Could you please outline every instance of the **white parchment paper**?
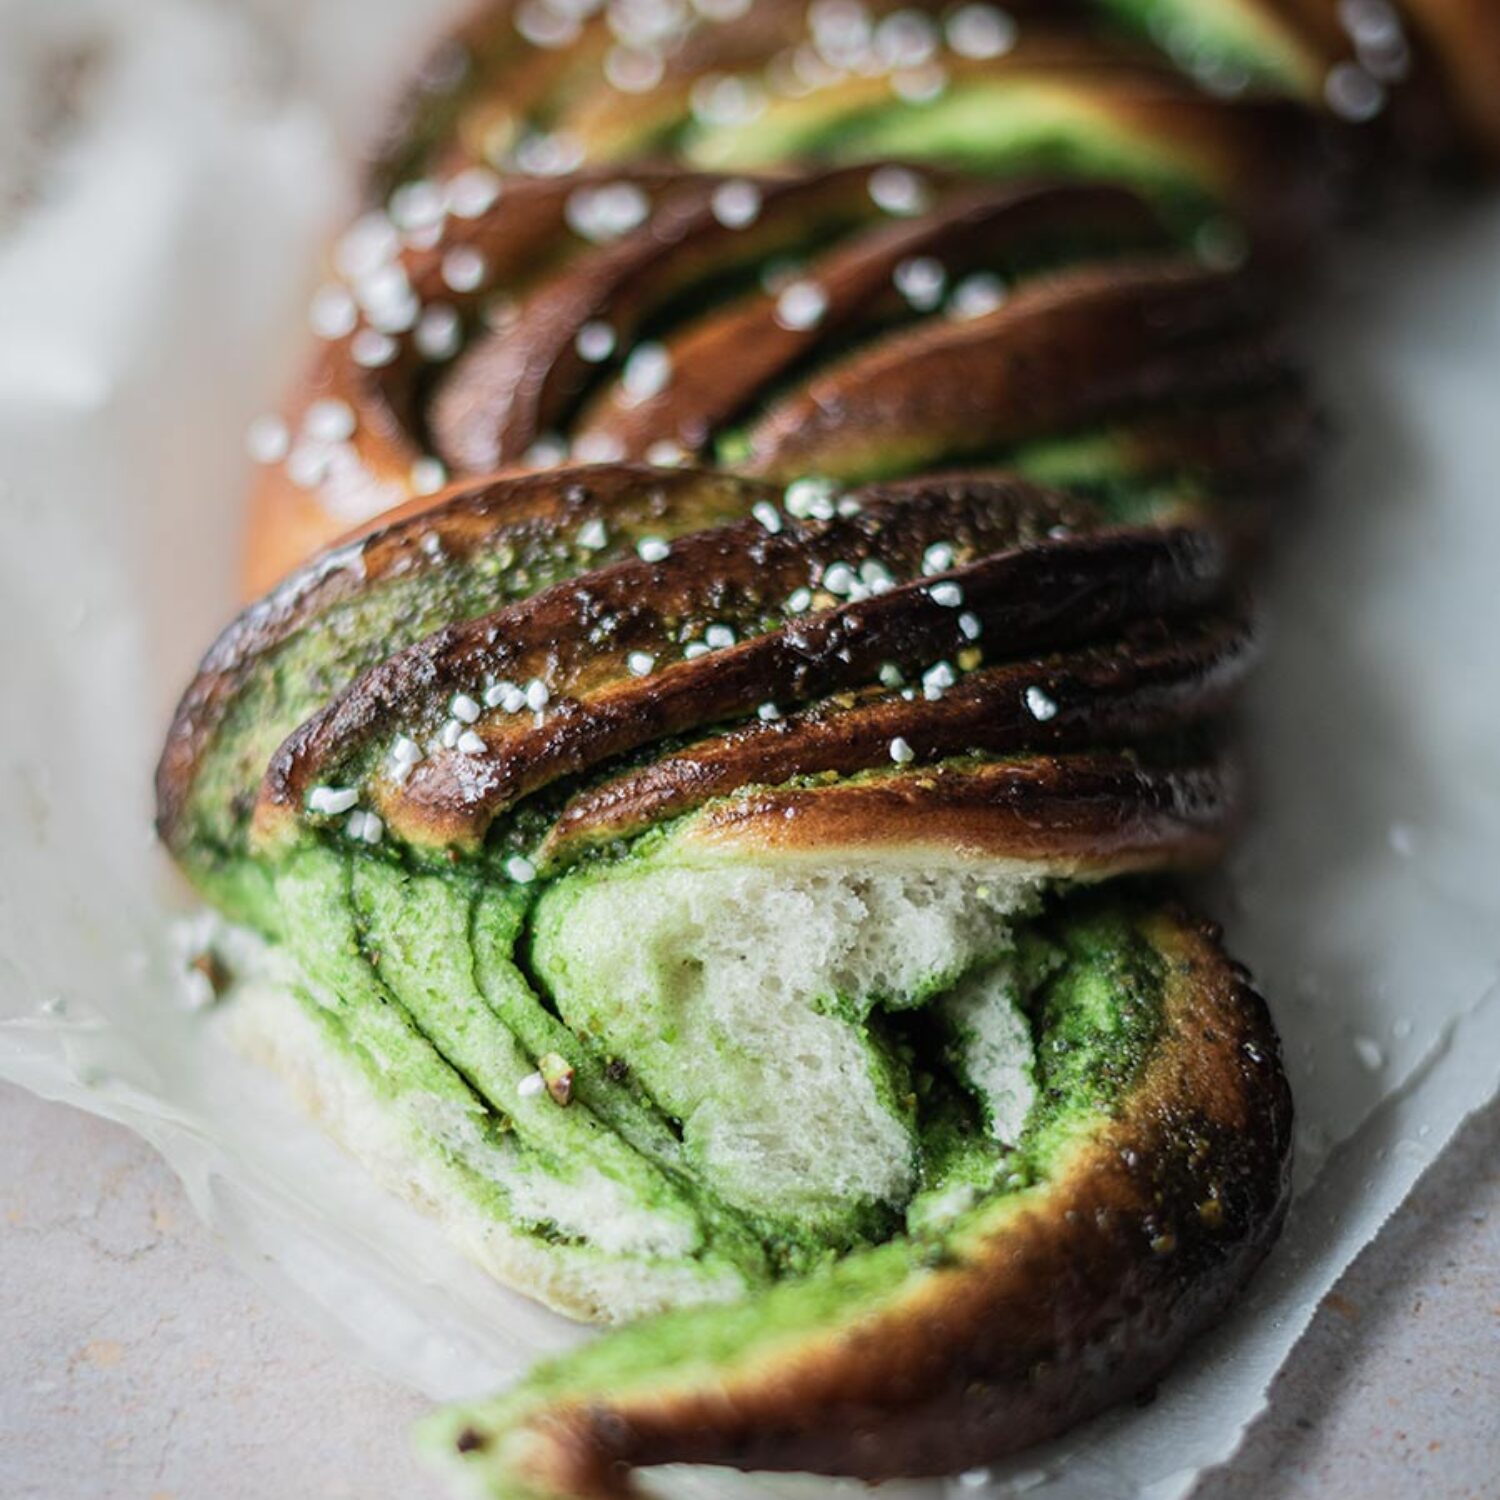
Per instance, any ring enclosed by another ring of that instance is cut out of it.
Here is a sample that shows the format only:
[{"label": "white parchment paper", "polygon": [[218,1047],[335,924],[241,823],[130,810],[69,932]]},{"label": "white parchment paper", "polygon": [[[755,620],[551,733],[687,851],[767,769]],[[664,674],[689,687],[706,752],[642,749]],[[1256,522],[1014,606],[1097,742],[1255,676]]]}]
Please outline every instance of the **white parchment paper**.
[{"label": "white parchment paper", "polygon": [[[377,1189],[222,1041],[223,1017],[192,1012],[164,913],[189,906],[150,835],[150,772],[171,705],[201,651],[231,611],[246,466],[240,435],[294,369],[321,241],[348,208],[349,153],[414,44],[443,9],[384,1],[0,0],[0,1075],[127,1123],[160,1148],[247,1267],[396,1377],[438,1397],[478,1392],[586,1334],[485,1280],[421,1218]],[[1267,607],[1272,647],[1245,714],[1260,805],[1240,857],[1204,895],[1269,995],[1284,1037],[1299,1113],[1299,1195],[1282,1244],[1233,1318],[1195,1351],[1149,1407],[1116,1414],[992,1474],[995,1490],[1077,1500],[1176,1497],[1231,1451],[1319,1299],[1500,1075],[1500,202],[1426,204],[1342,249],[1308,299],[1308,341],[1342,431],[1314,494],[1290,504]],[[677,1475],[681,1494],[753,1494],[734,1478]],[[828,1483],[787,1480],[776,1492],[827,1493]]]}]

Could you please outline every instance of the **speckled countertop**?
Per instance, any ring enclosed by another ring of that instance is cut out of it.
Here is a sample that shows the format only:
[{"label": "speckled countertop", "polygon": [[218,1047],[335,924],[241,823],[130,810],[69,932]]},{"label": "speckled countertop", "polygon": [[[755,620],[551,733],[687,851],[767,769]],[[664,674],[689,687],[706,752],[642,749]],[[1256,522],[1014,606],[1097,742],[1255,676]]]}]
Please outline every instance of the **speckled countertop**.
[{"label": "speckled countertop", "polygon": [[[175,1500],[437,1497],[437,1489],[405,1449],[405,1431],[424,1403],[368,1370],[263,1297],[195,1219],[174,1177],[146,1144],[114,1125],[0,1085],[0,1325],[5,1331],[0,1407],[0,1495],[9,1500]],[[1273,1388],[1271,1405],[1230,1465],[1204,1478],[1193,1500],[1381,1500],[1496,1500],[1500,1495],[1500,1104],[1473,1118],[1396,1218],[1342,1279]]]}]

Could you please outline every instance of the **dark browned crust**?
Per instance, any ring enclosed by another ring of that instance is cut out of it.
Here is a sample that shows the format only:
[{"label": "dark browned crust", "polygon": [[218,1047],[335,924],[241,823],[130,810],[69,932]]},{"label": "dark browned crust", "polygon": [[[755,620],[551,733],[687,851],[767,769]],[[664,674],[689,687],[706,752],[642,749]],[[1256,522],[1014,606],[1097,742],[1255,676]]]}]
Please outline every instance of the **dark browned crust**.
[{"label": "dark browned crust", "polygon": [[[1370,167],[1393,158],[1423,167],[1440,167],[1456,160],[1465,151],[1461,102],[1443,76],[1436,53],[1419,25],[1412,27],[1413,13],[1419,11],[1423,0],[1392,0],[1400,21],[1403,43],[1398,62],[1388,51],[1381,62],[1367,54],[1363,60],[1374,63],[1386,91],[1385,106],[1376,119],[1362,123],[1358,132]],[[1268,4],[1319,49],[1323,67],[1312,96],[1315,102],[1327,103],[1324,96],[1329,72],[1340,64],[1363,61],[1349,29],[1347,11],[1338,0],[1267,0]]]},{"label": "dark browned crust", "polygon": [[1250,329],[1265,318],[1265,303],[1249,279],[1173,258],[1118,265],[1084,266],[1038,279],[992,313],[965,323],[924,324],[889,337],[814,376],[761,417],[749,431],[749,471],[788,479],[804,472],[830,472],[860,479],[875,465],[928,465],[1082,427],[1148,404],[1204,401],[1286,380],[1291,372],[1278,347]]},{"label": "dark browned crust", "polygon": [[968,191],[919,218],[888,224],[835,248],[801,273],[825,293],[827,308],[817,324],[797,329],[778,320],[776,294],[763,291],[707,317],[666,342],[675,377],[664,391],[647,401],[630,403],[617,387],[606,392],[580,418],[578,432],[617,441],[627,456],[643,456],[655,441],[675,441],[690,453],[701,451],[714,434],[749,408],[755,397],[800,364],[860,329],[874,329],[902,314],[904,303],[892,277],[901,263],[922,256],[938,257],[952,279],[1003,261],[1007,251],[1072,236],[1130,247],[1163,240],[1160,224],[1137,195],[1118,187],[1053,183],[1009,183]]},{"label": "dark browned crust", "polygon": [[[858,515],[824,522],[786,522],[773,534],[754,521],[687,536],[661,562],[623,562],[545,591],[516,606],[438,632],[366,673],[285,742],[268,770],[255,820],[260,838],[274,838],[299,817],[307,793],[363,747],[416,726],[435,728],[455,692],[473,693],[485,680],[544,678],[554,699],[544,720],[498,711],[477,720],[482,753],[434,752],[401,784],[375,783],[374,801],[389,827],[414,844],[476,848],[498,813],[543,785],[660,739],[749,714],[767,700],[789,705],[871,681],[884,661],[912,670],[966,649],[959,614],[977,616],[990,660],[1048,652],[1091,639],[1138,618],[1200,610],[1225,587],[1226,558],[1213,534],[1188,528],[1116,531],[1015,545],[1005,537],[1022,514],[1035,514],[1036,490],[976,481],[869,494]],[[683,624],[715,620],[737,604],[740,618],[777,612],[782,598],[840,558],[875,556],[909,577],[929,543],[948,538],[979,561],[945,574],[788,622],[738,645],[637,677],[628,669],[631,652],[656,652],[683,637]],[[938,602],[931,590],[942,581],[960,586],[964,610]]]},{"label": "dark browned crust", "polygon": [[[962,678],[937,701],[884,689],[842,695],[785,718],[747,724],[598,783],[570,799],[540,849],[543,862],[549,866],[574,856],[579,849],[630,835],[746,787],[777,787],[799,778],[851,774],[890,767],[892,744],[903,742],[918,765],[979,752],[1003,755],[1044,748],[1065,749],[1143,741],[1206,719],[1224,710],[1256,654],[1252,634],[1240,621],[1215,621],[1201,630],[1150,622],[1118,642],[1049,659],[980,669]],[[1039,691],[1053,716],[1039,720],[1027,696]]]},{"label": "dark browned crust", "polygon": [[[497,203],[475,218],[448,217],[437,242],[405,246],[396,261],[419,303],[450,307],[469,331],[466,347],[451,366],[425,360],[409,336],[397,337],[390,363],[367,369],[355,355],[363,327],[320,345],[286,412],[295,430],[316,401],[342,402],[355,417],[346,464],[331,492],[298,487],[284,463],[266,467],[252,493],[248,582],[260,593],[348,524],[338,516],[384,510],[414,495],[416,466],[433,447],[456,476],[527,467],[533,444],[570,413],[590,371],[575,348],[578,331],[591,320],[607,323],[622,350],[654,309],[703,278],[823,231],[832,240],[883,217],[865,189],[873,166],[867,164],[759,181],[763,209],[751,229],[727,229],[716,220],[710,205],[712,190],[728,178],[645,167],[585,171],[559,179],[506,179]],[[876,231],[866,265],[839,278],[851,306],[800,338],[771,326],[733,327],[734,357],[715,344],[700,362],[691,356],[664,395],[675,400],[732,370],[772,378],[794,355],[874,312],[867,283],[874,279],[893,297],[884,261],[905,240],[940,239],[957,253],[981,254],[995,236],[1019,248],[1068,231],[1130,246],[1160,242],[1152,213],[1125,189],[1075,184],[1022,183],[983,188],[934,166],[912,167],[935,201],[930,217]],[[573,193],[607,183],[636,186],[652,206],[646,223],[611,244],[591,247],[569,227],[567,205]],[[612,403],[584,416],[571,435],[618,443],[621,456],[642,458],[683,423],[651,401],[638,410]],[[474,253],[485,270],[480,285],[459,291],[444,282],[444,265],[454,253]],[[499,327],[485,330],[482,308],[497,284],[520,300]],[[850,255],[858,264],[863,236],[844,252],[834,251],[832,272]]]},{"label": "dark browned crust", "polygon": [[[1292,1111],[1277,1040],[1262,1000],[1218,947],[1217,931],[1169,910],[1141,914],[1137,923],[1167,964],[1164,1038],[1113,1119],[1077,1147],[1054,1176],[953,1248],[948,1261],[860,1320],[795,1341],[764,1360],[733,1363],[698,1389],[543,1404],[504,1440],[505,1474],[532,1495],[613,1500],[631,1493],[630,1470],[672,1461],[852,1475],[867,1479],[945,1474],[988,1463],[1050,1437],[1157,1382],[1189,1340],[1216,1321],[1266,1254],[1280,1226],[1289,1194]],[[482,1467],[490,1437],[483,1430],[459,1432],[456,1446]]]},{"label": "dark browned crust", "polygon": [[481,472],[518,461],[537,438],[557,425],[590,371],[575,345],[579,332],[590,320],[605,319],[622,347],[628,348],[649,316],[668,300],[685,294],[699,281],[786,251],[819,234],[833,235],[882,216],[866,189],[870,168],[863,165],[762,184],[762,210],[749,228],[726,227],[714,214],[708,182],[678,195],[643,228],[570,263],[526,299],[504,326],[477,339],[456,363],[433,404],[431,424],[437,451],[459,472]]},{"label": "dark browned crust", "polygon": [[1120,126],[1165,141],[1196,165],[1203,178],[1245,220],[1262,255],[1285,266],[1307,256],[1315,235],[1346,215],[1364,179],[1368,144],[1355,132],[1297,100],[1251,96],[1230,104],[1172,79],[1153,88],[1103,87],[1100,94]]},{"label": "dark browned crust", "polygon": [[262,599],[244,610],[209,649],[177,707],[156,773],[157,828],[170,848],[180,847],[183,815],[204,750],[250,672],[272,651],[330,607],[396,578],[436,574],[475,555],[562,536],[594,519],[652,524],[667,535],[696,530],[748,512],[757,499],[779,499],[779,490],[727,474],[609,464],[477,483],[434,505],[409,506],[308,562]]}]

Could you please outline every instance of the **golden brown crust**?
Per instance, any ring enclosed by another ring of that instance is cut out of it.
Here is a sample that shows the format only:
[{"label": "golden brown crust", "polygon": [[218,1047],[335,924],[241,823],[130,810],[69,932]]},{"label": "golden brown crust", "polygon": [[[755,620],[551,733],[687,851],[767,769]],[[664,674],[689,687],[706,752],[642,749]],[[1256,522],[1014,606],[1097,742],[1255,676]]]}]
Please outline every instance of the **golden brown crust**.
[{"label": "golden brown crust", "polygon": [[1035,756],[970,767],[944,767],[839,784],[754,791],[714,803],[689,823],[677,846],[689,856],[738,857],[815,855],[821,859],[926,857],[935,864],[979,859],[1040,865],[1055,878],[1088,880],[1145,870],[1202,866],[1223,853],[1235,822],[1240,791],[1237,767],[1223,756],[1150,765],[1127,753],[1096,752],[1069,756]]},{"label": "golden brown crust", "polygon": [[962,323],[927,324],[893,335],[812,378],[758,420],[748,434],[750,472],[788,479],[806,471],[862,476],[869,469],[918,468],[1070,430],[1150,404],[1201,400],[1286,380],[1290,370],[1277,350],[1246,330],[1265,317],[1265,306],[1248,280],[1174,259],[1073,269],[1039,279],[986,316]]},{"label": "golden brown crust", "polygon": [[[423,386],[434,366],[418,339],[421,312],[412,313],[399,284],[389,294],[395,323],[411,320],[415,327],[383,333],[379,318],[361,314],[353,327],[320,342],[307,371],[283,409],[290,432],[300,435],[318,402],[338,402],[352,415],[352,427],[325,471],[300,476],[294,463],[274,463],[263,468],[251,493],[245,585],[250,598],[265,592],[315,552],[404,502],[427,500],[422,491],[431,484],[420,466],[427,448],[419,436]],[[446,309],[461,324],[477,319],[487,289],[502,281],[523,280],[545,270],[568,238],[567,218],[569,197],[592,183],[629,182],[654,206],[701,195],[702,178],[669,169],[645,167],[607,173],[582,173],[566,178],[516,178],[505,181],[496,202],[480,214],[445,216],[439,240],[402,245],[392,260],[419,310]],[[485,271],[480,284],[453,286],[453,257],[475,257]],[[337,296],[350,295],[341,275],[329,283]]]},{"label": "golden brown crust", "polygon": [[[1216,1319],[1266,1253],[1279,1227],[1289,1192],[1291,1103],[1265,1004],[1217,947],[1217,933],[1170,911],[1156,911],[1138,923],[1166,964],[1164,1038],[1110,1122],[1078,1144],[1050,1180],[1011,1199],[953,1245],[949,1259],[858,1317],[801,1338],[791,1335],[765,1357],[734,1360],[709,1380],[683,1379],[643,1395],[544,1402],[505,1439],[507,1475],[535,1496],[618,1497],[629,1493],[630,1469],[669,1462],[712,1463],[748,1469],[803,1469],[875,1479],[948,1473],[989,1462],[1052,1436],[1157,1380],[1187,1341]],[[489,1434],[467,1429],[456,1434],[459,1451],[483,1466]]]}]

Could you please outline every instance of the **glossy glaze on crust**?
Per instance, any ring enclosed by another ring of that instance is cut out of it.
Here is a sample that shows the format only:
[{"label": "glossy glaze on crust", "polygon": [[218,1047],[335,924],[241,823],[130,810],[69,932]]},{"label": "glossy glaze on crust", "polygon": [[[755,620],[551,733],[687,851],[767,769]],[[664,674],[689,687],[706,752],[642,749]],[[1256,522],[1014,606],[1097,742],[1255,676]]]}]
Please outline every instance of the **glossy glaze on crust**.
[{"label": "glossy glaze on crust", "polygon": [[[324,815],[318,787],[359,787],[358,804],[380,816],[385,846],[480,857],[489,869],[520,852],[545,874],[691,813],[676,835],[694,857],[775,856],[841,849],[862,860],[893,850],[1004,861],[1068,879],[1203,862],[1221,849],[1238,813],[1238,778],[1220,750],[1193,737],[1222,713],[1253,653],[1249,628],[1224,606],[1230,584],[1222,545],[1205,529],[1107,529],[1079,502],[997,475],[880,484],[845,493],[813,486],[810,501],[726,475],[617,467],[497,481],[392,522],[294,578],[224,633],[185,696],[159,768],[160,828],[186,867],[210,880],[228,864],[274,863],[308,837],[343,846],[342,817]],[[383,750],[404,738],[417,762],[383,759]],[[546,689],[536,707],[513,683]],[[474,742],[438,734],[445,721]]]},{"label": "glossy glaze on crust", "polygon": [[1266,312],[1248,281],[1168,260],[1073,270],[1040,278],[991,313],[960,323],[925,325],[894,334],[811,378],[760,416],[747,432],[747,471],[787,479],[804,472],[827,473],[850,481],[925,469],[1141,411],[1196,405],[1288,383],[1293,375],[1283,355],[1250,329]]},{"label": "glossy glaze on crust", "polygon": [[[789,850],[877,815],[921,843],[921,820],[977,852],[1035,862],[1068,874],[1200,861],[1220,845],[1234,821],[1236,784],[1216,756],[1137,763],[1134,750],[1211,721],[1222,711],[1252,654],[1246,625],[1222,612],[1231,587],[1224,547],[1204,528],[1108,529],[1081,503],[1005,476],[976,474],[797,494],[713,473],[614,467],[496,481],[388,524],[304,570],[224,632],[184,697],[158,769],[159,828],[190,871],[267,857],[310,835],[338,839],[339,820],[320,813],[318,787],[356,785],[392,845],[479,856],[495,823],[543,804],[545,821],[516,848],[547,870],[697,809],[692,840]],[[801,787],[771,818],[756,811],[776,786]],[[412,746],[409,764],[383,758],[398,739]],[[1113,760],[1074,753],[1123,746]]]},{"label": "glossy glaze on crust", "polygon": [[[1099,289],[1111,261],[1166,247],[1160,217],[1124,188],[1055,182],[990,185],[940,170],[892,165],[827,169],[783,178],[683,176],[637,171],[500,182],[484,212],[443,218],[437,243],[390,241],[388,262],[346,269],[320,293],[349,318],[328,336],[285,414],[289,451],[264,469],[253,500],[251,580],[257,591],[354,522],[467,475],[550,466],[562,456],[678,462],[692,456],[794,476],[792,455],[756,454],[775,415],[826,367],[864,401],[860,350],[876,353],[890,334],[984,323],[984,348],[1009,349],[1010,385],[970,418],[956,453],[996,453],[1020,438],[1069,438],[1077,425],[1110,418],[1121,431],[1119,463],[1144,475],[1187,475],[1211,489],[1222,477],[1211,448],[1129,446],[1129,432],[1172,418],[1181,406],[1227,418],[1268,396],[1300,400],[1296,377],[1274,352],[1228,382],[1221,370],[1253,292],[1237,278],[1203,273],[1189,256]],[[1158,371],[1174,340],[1142,333],[1173,274],[1221,306],[1222,340],[1205,328],[1196,357]],[[902,427],[922,423],[920,406],[905,415],[887,372],[872,395],[889,409],[880,462],[822,466],[837,478],[903,472]],[[1056,279],[1040,305],[1023,293],[1015,316],[984,316],[1044,268],[1078,263],[1080,280]],[[1076,332],[1098,300],[1119,307],[1120,344]],[[1077,345],[1072,358],[1037,366],[1037,342],[1051,325]],[[1072,395],[1064,380],[1103,353],[1112,369]],[[913,198],[898,208],[883,174]]]},{"label": "glossy glaze on crust", "polygon": [[[1113,644],[970,672],[935,701],[883,687],[837,695],[799,712],[753,722],[701,740],[593,784],[570,799],[538,852],[547,866],[597,844],[619,839],[748,787],[775,787],[799,778],[852,774],[889,767],[892,744],[900,740],[922,764],[984,751],[1000,755],[1041,748],[1074,749],[1106,743],[1135,743],[1212,718],[1226,707],[1255,656],[1253,636],[1241,622],[1214,620],[1199,630],[1152,621]],[[1051,707],[1050,718],[1037,718],[1038,700]]]},{"label": "glossy glaze on crust", "polygon": [[693,294],[711,277],[737,278],[764,262],[880,219],[880,211],[867,189],[868,168],[843,169],[783,181],[767,180],[757,185],[758,209],[750,223],[723,222],[713,194],[727,179],[706,180],[698,190],[680,188],[643,228],[565,262],[553,277],[523,295],[510,318],[477,336],[460,357],[432,408],[431,425],[436,452],[460,472],[483,472],[520,459],[545,433],[559,429],[570,407],[594,375],[589,350],[579,347],[584,328],[599,319],[622,350],[636,343],[648,322],[677,300]]},{"label": "glossy glaze on crust", "polygon": [[[549,783],[663,738],[755,713],[762,703],[788,705],[872,681],[886,662],[908,671],[961,654],[978,640],[991,661],[1044,652],[1097,637],[1140,617],[1188,613],[1211,603],[1227,585],[1224,549],[1205,530],[1119,531],[1012,546],[1015,490],[977,483],[867,499],[855,515],[808,523],[785,517],[772,532],[757,520],[687,536],[654,561],[619,562],[495,614],[443,629],[363,675],[287,741],[268,769],[256,821],[262,842],[282,837],[315,785],[356,777],[396,735],[423,738],[439,727],[455,694],[482,694],[486,682],[543,680],[549,693],[546,717],[499,707],[473,719],[474,747],[437,748],[397,784],[375,776],[370,793],[387,825],[414,844],[476,848],[497,813]],[[889,587],[856,603],[840,603],[826,580],[848,557],[879,564]],[[975,561],[923,577],[920,562],[940,542]],[[718,625],[730,633],[723,647],[692,657],[683,648]],[[802,589],[824,599],[818,610],[789,618],[785,601]]]},{"label": "glossy glaze on crust", "polygon": [[[1141,200],[1120,189],[1063,185],[961,186],[931,174],[936,202],[930,214],[892,222],[869,195],[870,168],[861,166],[757,185],[758,205],[752,224],[721,223],[725,200],[711,192],[672,223],[653,222],[649,236],[629,237],[543,288],[498,335],[461,357],[433,410],[437,450],[459,469],[490,467],[525,450],[552,422],[534,414],[522,422],[493,408],[544,379],[552,380],[591,319],[603,319],[622,347],[630,347],[650,313],[693,276],[731,277],[825,243],[833,247],[800,272],[821,290],[824,306],[815,322],[789,325],[774,290],[753,291],[663,341],[673,374],[663,390],[642,399],[627,383],[604,387],[575,421],[575,441],[616,445],[625,458],[643,458],[654,445],[669,440],[691,455],[705,450],[712,436],[820,351],[909,318],[914,310],[898,289],[900,268],[923,257],[938,258],[953,279],[1004,262],[1008,253],[1067,243],[1161,244],[1163,229]],[[455,432],[454,409],[469,425]]]},{"label": "glossy glaze on crust", "polygon": [[945,1254],[878,1295],[851,1298],[847,1314],[805,1333],[794,1330],[707,1369],[664,1370],[635,1395],[586,1382],[510,1403],[452,1409],[430,1422],[427,1438],[494,1492],[531,1500],[601,1500],[631,1494],[631,1470],[669,1462],[721,1464],[747,1469],[805,1469],[872,1479],[942,1474],[986,1463],[1057,1434],[1157,1379],[1187,1341],[1218,1317],[1268,1250],[1284,1213],[1289,1183],[1291,1108],[1276,1039],[1262,1001],[1218,947],[1217,933],[1170,909],[1138,912],[1136,922],[1166,968],[1164,1024],[1160,1041],[1115,1109],[1073,1144],[1047,1179],[984,1210],[945,1246]]},{"label": "glossy glaze on crust", "polygon": [[[496,603],[531,592],[530,574],[548,570],[568,576],[603,561],[632,554],[642,537],[672,538],[749,514],[754,503],[777,500],[780,490],[721,474],[602,466],[480,483],[462,489],[437,506],[414,505],[392,513],[366,532],[314,558],[238,616],[211,647],[178,705],[157,772],[158,828],[169,847],[181,854],[191,834],[184,818],[207,748],[259,674],[274,671],[279,651],[319,625],[337,635],[331,616],[400,582],[430,583],[443,623],[453,620],[452,574],[470,568],[491,583],[473,596]],[[322,659],[307,709],[407,642],[427,633],[416,600],[412,608],[386,626],[378,640],[330,640],[328,654],[342,658],[337,669]],[[1086,514],[1080,507],[1046,512],[1056,522],[1082,524]],[[282,720],[267,753],[304,717],[295,711]],[[251,790],[265,768],[254,768]]]}]

